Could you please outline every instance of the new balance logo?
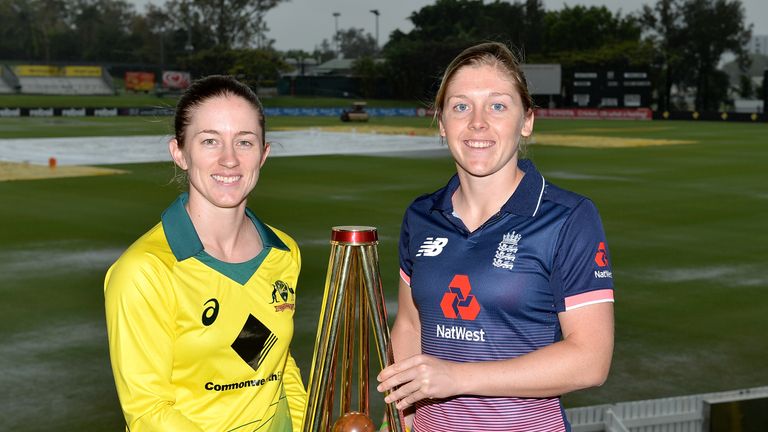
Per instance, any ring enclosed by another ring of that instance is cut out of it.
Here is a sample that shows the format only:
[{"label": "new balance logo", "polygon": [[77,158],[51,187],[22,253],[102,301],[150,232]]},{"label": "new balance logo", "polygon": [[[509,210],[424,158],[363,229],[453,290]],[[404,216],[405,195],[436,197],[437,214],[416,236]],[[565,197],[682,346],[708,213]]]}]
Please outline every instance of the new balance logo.
[{"label": "new balance logo", "polygon": [[441,253],[448,242],[448,238],[432,237],[427,237],[420,247],[416,255],[417,257],[424,256],[436,256]]}]

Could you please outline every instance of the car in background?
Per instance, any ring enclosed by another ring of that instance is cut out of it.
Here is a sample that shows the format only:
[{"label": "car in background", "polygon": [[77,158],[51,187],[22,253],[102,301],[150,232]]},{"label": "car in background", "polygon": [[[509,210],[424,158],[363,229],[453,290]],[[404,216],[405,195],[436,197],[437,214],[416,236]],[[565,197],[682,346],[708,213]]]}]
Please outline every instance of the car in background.
[{"label": "car in background", "polygon": [[366,110],[367,102],[358,101],[352,103],[351,107],[347,110],[343,110],[340,116],[341,122],[349,122],[354,121],[367,122],[369,119],[369,115]]}]

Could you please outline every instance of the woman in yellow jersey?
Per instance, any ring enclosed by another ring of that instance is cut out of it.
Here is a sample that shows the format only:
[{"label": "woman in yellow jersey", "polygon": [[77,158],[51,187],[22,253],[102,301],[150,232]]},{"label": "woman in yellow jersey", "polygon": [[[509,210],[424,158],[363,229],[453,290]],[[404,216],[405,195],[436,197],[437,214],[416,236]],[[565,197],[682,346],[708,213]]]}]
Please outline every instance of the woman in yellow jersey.
[{"label": "woman in yellow jersey", "polygon": [[300,429],[307,397],[298,368],[288,349],[293,333],[293,316],[301,258],[296,242],[283,232],[262,222],[246,207],[247,197],[254,187],[271,148],[265,140],[265,118],[261,103],[250,89],[229,76],[211,76],[195,82],[179,100],[175,118],[175,135],[168,144],[175,164],[187,174],[189,186],[161,215],[161,221],[135,242],[108,271],[105,282],[105,303],[111,362],[120,401],[129,431],[252,431],[287,432]]}]

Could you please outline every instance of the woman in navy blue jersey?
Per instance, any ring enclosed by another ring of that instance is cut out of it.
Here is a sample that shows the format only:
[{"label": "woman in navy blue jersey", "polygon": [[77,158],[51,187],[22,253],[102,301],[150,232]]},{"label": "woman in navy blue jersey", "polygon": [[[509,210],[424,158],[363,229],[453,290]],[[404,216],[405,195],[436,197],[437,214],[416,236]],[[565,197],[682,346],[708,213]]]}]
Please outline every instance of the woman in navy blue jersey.
[{"label": "woman in navy blue jersey", "polygon": [[460,53],[446,69],[435,103],[440,136],[446,140],[458,171],[444,188],[416,199],[406,211],[401,229],[399,307],[391,335],[396,363],[380,372],[378,391],[391,391],[384,401],[394,401],[407,414],[406,421],[416,432],[451,431],[570,431],[559,397],[565,393],[602,384],[607,378],[613,352],[613,280],[604,232],[597,210],[589,198],[561,189],[545,180],[531,161],[519,158],[521,140],[532,135],[534,123],[533,103],[518,61],[508,48],[498,43],[482,43]]}]

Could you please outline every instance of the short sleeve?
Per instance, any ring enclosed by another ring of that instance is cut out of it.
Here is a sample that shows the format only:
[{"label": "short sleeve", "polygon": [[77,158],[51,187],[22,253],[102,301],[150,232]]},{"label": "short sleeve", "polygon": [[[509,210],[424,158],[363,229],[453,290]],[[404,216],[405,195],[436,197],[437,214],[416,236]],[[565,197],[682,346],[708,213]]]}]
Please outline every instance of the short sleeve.
[{"label": "short sleeve", "polygon": [[604,302],[613,302],[613,283],[611,262],[606,239],[601,220],[595,205],[589,199],[583,199],[573,209],[561,229],[556,245],[551,283],[557,311],[561,312],[592,304]]},{"label": "short sleeve", "polygon": [[410,250],[410,236],[408,218],[409,220],[409,211],[407,210],[404,215],[401,227],[399,246],[399,252],[400,274],[402,280],[409,286],[413,268],[413,262]]}]

